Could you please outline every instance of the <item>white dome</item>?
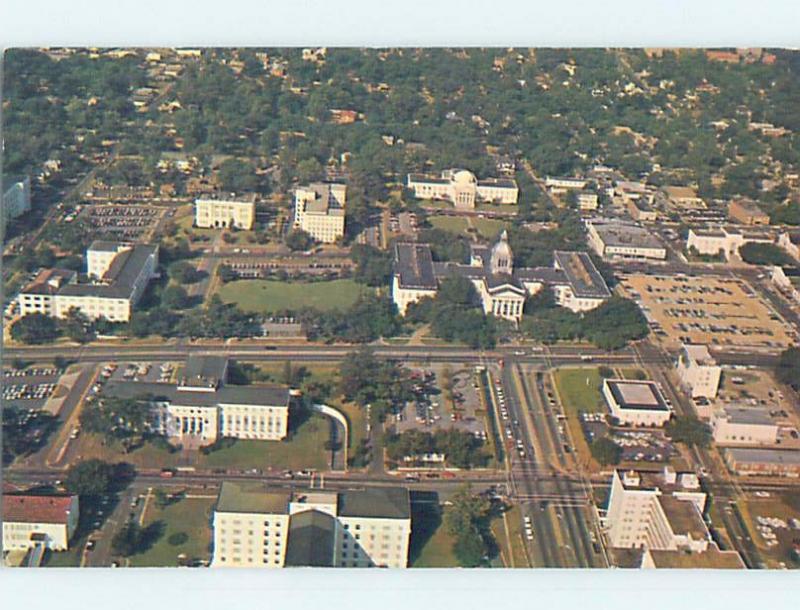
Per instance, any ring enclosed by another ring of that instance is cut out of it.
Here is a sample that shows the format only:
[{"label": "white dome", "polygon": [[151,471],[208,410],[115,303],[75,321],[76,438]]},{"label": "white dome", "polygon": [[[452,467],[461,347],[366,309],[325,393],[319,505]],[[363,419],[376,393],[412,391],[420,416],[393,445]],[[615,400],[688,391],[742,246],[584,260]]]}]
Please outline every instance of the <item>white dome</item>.
[{"label": "white dome", "polygon": [[460,184],[475,184],[477,181],[475,175],[471,172],[467,170],[459,170],[454,174],[453,179],[454,182]]}]

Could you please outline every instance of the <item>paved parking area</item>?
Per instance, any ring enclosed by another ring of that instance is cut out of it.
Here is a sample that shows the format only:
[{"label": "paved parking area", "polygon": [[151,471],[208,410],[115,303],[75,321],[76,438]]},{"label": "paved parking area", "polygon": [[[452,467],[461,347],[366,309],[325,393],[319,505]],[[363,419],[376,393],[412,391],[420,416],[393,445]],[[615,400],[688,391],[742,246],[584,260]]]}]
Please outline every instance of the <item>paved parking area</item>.
[{"label": "paved parking area", "polygon": [[97,233],[110,238],[127,239],[140,239],[155,228],[164,213],[161,209],[149,206],[131,205],[92,205],[85,208],[84,218]]},{"label": "paved parking area", "polygon": [[[437,430],[453,428],[471,433],[485,440],[487,434],[483,409],[478,392],[473,370],[468,368],[460,369],[451,369],[445,366],[433,366],[429,368],[411,370],[415,383],[415,400],[406,404],[402,411],[392,418],[396,431],[400,433],[412,429],[417,429],[433,432]],[[448,384],[448,377],[451,385],[452,400],[442,386]]]},{"label": "paved parking area", "polygon": [[114,364],[106,365],[102,370],[100,374],[101,378],[117,381],[133,381],[153,383],[171,383],[178,365],[171,363],[127,362],[120,362]]}]

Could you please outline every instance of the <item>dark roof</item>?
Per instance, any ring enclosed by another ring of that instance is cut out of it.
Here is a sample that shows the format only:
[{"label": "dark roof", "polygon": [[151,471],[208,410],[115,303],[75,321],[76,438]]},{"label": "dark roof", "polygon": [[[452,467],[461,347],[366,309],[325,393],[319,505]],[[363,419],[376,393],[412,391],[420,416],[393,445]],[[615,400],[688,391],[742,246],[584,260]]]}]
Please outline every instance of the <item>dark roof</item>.
[{"label": "dark roof", "polygon": [[288,407],[289,399],[289,389],[278,386],[255,385],[241,386],[223,386],[211,392],[181,391],[176,386],[164,383],[127,381],[112,381],[107,384],[105,393],[110,396],[129,398],[145,395],[150,395],[157,399],[161,399],[177,405],[186,406],[215,406],[221,404],[235,404],[258,405],[268,407]]},{"label": "dark roof", "polygon": [[395,247],[394,267],[401,288],[413,288],[434,290],[438,287],[434,276],[432,256],[430,246],[426,244],[406,243],[397,243]]},{"label": "dark roof", "polygon": [[[77,275],[75,271],[64,269],[54,268],[56,269],[48,269],[40,271],[35,278],[20,291],[22,294],[46,294],[53,295],[57,293],[62,284],[72,281]],[[57,280],[56,285],[50,285],[51,280]]]},{"label": "dark roof", "polygon": [[410,498],[408,489],[401,487],[369,487],[364,489],[340,491],[338,501],[338,515],[344,517],[362,517],[404,519],[410,519]]},{"label": "dark roof", "polygon": [[554,259],[557,265],[565,274],[573,293],[578,297],[588,297],[605,298],[611,296],[610,290],[588,254],[583,252],[554,251]]},{"label": "dark roof", "polygon": [[228,363],[227,358],[220,356],[207,356],[189,355],[187,359],[179,385],[191,387],[217,387],[225,382],[227,367]]},{"label": "dark roof", "polygon": [[[146,262],[149,257],[158,253],[158,245],[143,245],[139,244],[118,254],[113,260],[103,279],[106,283],[68,284],[62,287],[57,294],[67,296],[95,296],[105,298],[130,298],[133,292],[135,280],[139,277]],[[115,242],[94,242],[91,249],[106,250],[105,246]],[[99,243],[98,249],[93,247]]]},{"label": "dark roof", "polygon": [[116,252],[122,247],[129,245],[121,242],[110,241],[106,240],[96,240],[92,242],[88,250],[97,251]]},{"label": "dark roof", "polygon": [[335,554],[335,534],[336,522],[335,518],[328,514],[317,510],[308,510],[291,515],[289,525],[288,539],[286,548],[285,567],[333,567]]},{"label": "dark roof", "polygon": [[288,514],[291,493],[287,490],[269,489],[261,482],[240,482],[224,481],[221,486],[216,508],[217,512],[279,514]]},{"label": "dark roof", "polygon": [[10,493],[4,493],[2,500],[2,520],[8,522],[50,523],[67,524],[71,505],[74,496],[66,495],[35,495]]},{"label": "dark roof", "polygon": [[486,288],[492,293],[502,287],[507,286],[516,292],[524,295],[525,291],[520,282],[520,281],[512,276],[503,274],[500,275],[486,274],[485,279]]}]

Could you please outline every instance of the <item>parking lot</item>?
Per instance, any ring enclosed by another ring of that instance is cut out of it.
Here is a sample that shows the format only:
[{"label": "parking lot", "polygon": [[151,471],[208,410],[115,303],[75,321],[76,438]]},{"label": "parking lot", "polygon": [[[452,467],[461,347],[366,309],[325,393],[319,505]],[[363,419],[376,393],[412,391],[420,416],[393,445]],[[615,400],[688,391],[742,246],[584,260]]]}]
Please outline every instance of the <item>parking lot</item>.
[{"label": "parking lot", "polygon": [[92,205],[86,207],[83,217],[95,231],[99,235],[121,239],[135,240],[143,238],[145,234],[154,229],[163,214],[162,210],[153,207],[133,205]]},{"label": "parking lot", "polygon": [[[433,367],[425,369],[412,369],[411,373],[414,381],[415,399],[404,406],[402,410],[393,417],[396,432],[400,433],[412,429],[417,429],[433,432],[437,430],[453,428],[468,432],[483,440],[487,438],[485,419],[473,371],[469,369],[451,371],[445,367]],[[446,391],[447,384],[452,388],[450,392]]]},{"label": "parking lot", "polygon": [[107,365],[100,371],[100,378],[118,381],[131,381],[153,383],[168,383],[172,382],[177,365],[170,363],[158,363],[154,364],[143,362],[122,362]]},{"label": "parking lot", "polygon": [[606,437],[613,441],[622,448],[621,462],[641,462],[660,463],[669,461],[679,454],[677,450],[661,431],[644,431],[619,429],[608,426],[605,413],[580,413],[581,426],[588,445],[602,437]]},{"label": "parking lot", "polygon": [[17,370],[5,369],[3,373],[2,400],[5,405],[29,409],[37,409],[42,408],[47,400],[53,393],[57,386],[59,378],[63,373],[63,369],[42,367]]},{"label": "parking lot", "polygon": [[677,348],[682,343],[743,347],[782,349],[794,343],[796,338],[791,326],[779,316],[750,285],[738,278],[703,276],[702,280],[680,274],[669,276],[630,274],[621,281],[625,296],[637,302],[646,316],[655,335],[671,348]]}]

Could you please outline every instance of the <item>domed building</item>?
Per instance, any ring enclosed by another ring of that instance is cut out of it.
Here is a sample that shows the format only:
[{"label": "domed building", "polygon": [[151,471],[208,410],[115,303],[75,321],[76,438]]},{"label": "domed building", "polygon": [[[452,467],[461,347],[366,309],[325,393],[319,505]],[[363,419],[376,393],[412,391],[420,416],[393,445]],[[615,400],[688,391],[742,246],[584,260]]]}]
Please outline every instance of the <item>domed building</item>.
[{"label": "domed building", "polygon": [[450,169],[442,172],[439,177],[420,174],[408,174],[407,187],[412,190],[417,198],[450,201],[459,209],[474,209],[477,202],[514,205],[518,201],[518,188],[516,182],[511,179],[501,179],[491,178],[480,180],[471,171],[464,169]]},{"label": "domed building", "polygon": [[552,289],[557,303],[574,312],[584,312],[598,306],[611,296],[610,291],[588,255],[584,252],[555,251],[553,267],[514,268],[514,258],[507,232],[503,231],[493,244],[471,244],[469,264],[433,261],[429,244],[401,243],[395,245],[394,272],[392,291],[393,300],[401,314],[405,315],[408,305],[426,297],[435,297],[442,279],[456,275],[470,280],[478,293],[484,312],[517,323],[521,320],[525,301],[546,286]]}]

